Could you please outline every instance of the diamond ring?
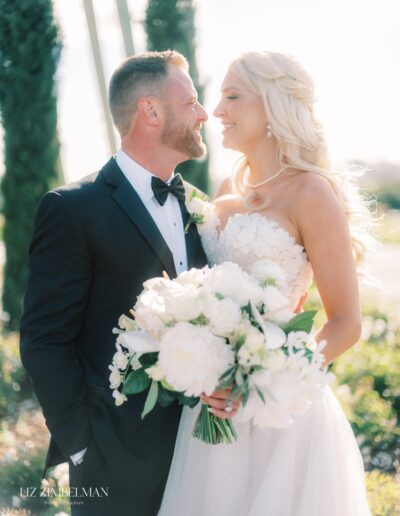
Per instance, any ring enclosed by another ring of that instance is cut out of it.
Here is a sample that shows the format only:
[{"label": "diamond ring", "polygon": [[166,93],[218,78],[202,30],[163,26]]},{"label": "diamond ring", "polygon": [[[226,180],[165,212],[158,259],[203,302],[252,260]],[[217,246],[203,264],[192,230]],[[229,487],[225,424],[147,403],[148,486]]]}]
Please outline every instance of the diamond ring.
[{"label": "diamond ring", "polygon": [[227,399],[226,401],[225,399],[225,412],[230,413],[233,411],[233,405],[231,400]]}]

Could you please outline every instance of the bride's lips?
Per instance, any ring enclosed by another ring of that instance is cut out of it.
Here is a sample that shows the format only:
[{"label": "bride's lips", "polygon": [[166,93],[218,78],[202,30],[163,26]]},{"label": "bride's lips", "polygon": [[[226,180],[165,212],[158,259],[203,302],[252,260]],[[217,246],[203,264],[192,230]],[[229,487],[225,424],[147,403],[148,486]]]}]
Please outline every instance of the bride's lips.
[{"label": "bride's lips", "polygon": [[222,124],[223,128],[222,133],[224,133],[231,129],[235,127],[235,125],[234,123],[222,122]]}]

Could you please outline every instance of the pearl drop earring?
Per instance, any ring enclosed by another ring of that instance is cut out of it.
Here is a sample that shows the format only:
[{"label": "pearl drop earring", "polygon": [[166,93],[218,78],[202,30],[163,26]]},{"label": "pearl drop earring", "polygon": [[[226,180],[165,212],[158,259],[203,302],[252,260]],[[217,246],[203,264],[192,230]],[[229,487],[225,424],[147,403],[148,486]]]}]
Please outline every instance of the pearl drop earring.
[{"label": "pearl drop earring", "polygon": [[273,136],[271,123],[269,121],[267,124],[267,137],[270,138]]}]

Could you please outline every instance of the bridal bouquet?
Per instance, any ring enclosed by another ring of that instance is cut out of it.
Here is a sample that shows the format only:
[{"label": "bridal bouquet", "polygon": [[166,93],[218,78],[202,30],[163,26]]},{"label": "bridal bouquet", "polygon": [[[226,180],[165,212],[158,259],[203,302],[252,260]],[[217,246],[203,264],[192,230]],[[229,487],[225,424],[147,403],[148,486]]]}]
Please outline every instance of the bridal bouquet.
[{"label": "bridal bouquet", "polygon": [[[159,277],[146,281],[132,313],[134,319],[122,315],[114,332],[118,334],[115,354],[111,365],[110,384],[117,406],[127,400],[127,395],[149,390],[142,414],[143,419],[157,404],[166,406],[176,400],[193,408],[202,393],[209,395],[221,388],[231,389],[230,399],[241,399],[242,403],[235,419],[239,421],[252,420],[257,427],[282,427],[290,425],[294,415],[304,413],[315,397],[330,380],[330,376],[323,367],[322,344],[316,346],[310,334],[315,312],[304,312],[295,316],[288,308],[288,302],[279,289],[285,275],[282,269],[273,262],[264,259],[255,263],[249,274],[235,264],[228,262],[209,268],[195,269],[182,273],[175,279]],[[221,419],[209,412],[208,407],[203,404],[192,434],[207,443],[233,443],[237,437],[232,419]]]}]

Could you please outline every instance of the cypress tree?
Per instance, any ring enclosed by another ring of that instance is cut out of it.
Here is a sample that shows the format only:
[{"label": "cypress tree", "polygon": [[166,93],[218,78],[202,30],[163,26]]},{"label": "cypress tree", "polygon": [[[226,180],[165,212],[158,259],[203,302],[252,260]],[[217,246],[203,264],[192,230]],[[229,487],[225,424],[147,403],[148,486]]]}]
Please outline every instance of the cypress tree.
[{"label": "cypress tree", "polygon": [[[199,100],[202,104],[204,97],[204,88],[200,81],[196,58],[195,33],[195,8],[193,0],[149,0],[146,11],[145,22],[145,27],[147,35],[147,46],[149,50],[158,51],[173,49],[183,54],[187,59],[190,65],[190,73],[199,96]],[[204,191],[208,192],[208,156],[204,159],[186,161],[179,166],[179,172],[189,181]]]},{"label": "cypress tree", "polygon": [[5,135],[5,173],[2,183],[4,226],[4,240],[6,251],[6,262],[4,274],[3,308],[9,317],[7,324],[9,331],[18,329],[26,278],[26,263],[29,243],[32,235],[35,209],[41,196],[58,182],[60,175],[58,156],[59,148],[56,131],[57,119],[54,79],[61,49],[58,29],[54,21],[51,0],[0,0],[0,112]]}]

